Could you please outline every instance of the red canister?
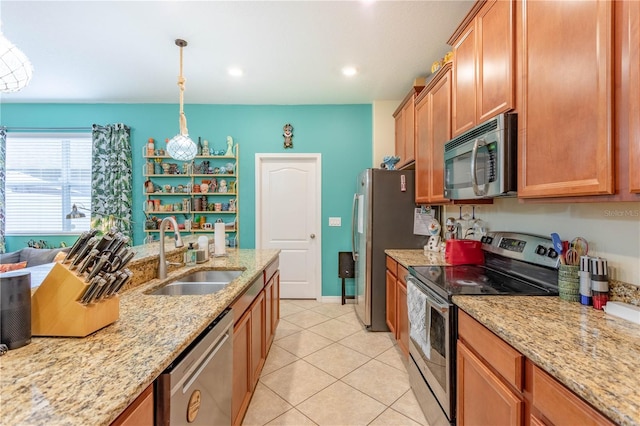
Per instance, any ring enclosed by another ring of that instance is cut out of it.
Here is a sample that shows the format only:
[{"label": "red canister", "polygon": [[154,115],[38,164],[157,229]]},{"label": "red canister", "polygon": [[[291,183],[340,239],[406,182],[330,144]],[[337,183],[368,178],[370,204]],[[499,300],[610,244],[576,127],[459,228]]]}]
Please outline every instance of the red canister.
[{"label": "red canister", "polygon": [[446,262],[452,265],[469,264],[484,264],[484,254],[481,245],[482,245],[480,241],[459,239],[451,239],[446,241],[445,257]]}]

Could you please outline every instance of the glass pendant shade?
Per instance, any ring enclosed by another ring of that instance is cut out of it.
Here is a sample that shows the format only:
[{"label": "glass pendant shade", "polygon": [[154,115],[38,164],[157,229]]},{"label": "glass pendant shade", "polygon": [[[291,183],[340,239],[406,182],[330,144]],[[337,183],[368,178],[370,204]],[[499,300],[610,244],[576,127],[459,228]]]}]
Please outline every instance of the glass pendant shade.
[{"label": "glass pendant shade", "polygon": [[173,158],[177,160],[186,161],[190,161],[194,159],[197,154],[197,148],[196,144],[192,141],[188,135],[178,134],[171,139],[167,144],[167,151],[169,155]]},{"label": "glass pendant shade", "polygon": [[6,93],[18,91],[26,87],[31,79],[33,71],[32,65],[24,53],[0,33],[0,92]]}]

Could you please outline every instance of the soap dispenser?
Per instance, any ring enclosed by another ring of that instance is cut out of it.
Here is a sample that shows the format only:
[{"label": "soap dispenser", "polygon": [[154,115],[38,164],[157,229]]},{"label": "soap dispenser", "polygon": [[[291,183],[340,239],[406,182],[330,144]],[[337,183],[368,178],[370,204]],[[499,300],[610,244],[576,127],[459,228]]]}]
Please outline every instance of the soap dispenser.
[{"label": "soap dispenser", "polygon": [[188,266],[194,266],[196,265],[197,255],[196,251],[193,245],[193,243],[189,243],[188,248],[185,254],[185,265]]}]

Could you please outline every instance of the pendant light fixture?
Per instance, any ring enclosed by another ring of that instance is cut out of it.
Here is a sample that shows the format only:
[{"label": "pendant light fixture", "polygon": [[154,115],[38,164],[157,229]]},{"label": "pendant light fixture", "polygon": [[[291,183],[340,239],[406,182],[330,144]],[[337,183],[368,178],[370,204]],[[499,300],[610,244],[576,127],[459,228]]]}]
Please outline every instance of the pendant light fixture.
[{"label": "pendant light fixture", "polygon": [[5,37],[2,33],[0,28],[0,92],[6,93],[18,91],[26,87],[31,79],[33,71],[32,65],[26,55]]},{"label": "pendant light fixture", "polygon": [[180,73],[178,79],[178,84],[180,91],[180,96],[179,100],[180,106],[180,110],[179,121],[180,129],[179,133],[170,140],[167,144],[167,152],[173,159],[184,161],[191,161],[197,155],[197,146],[189,136],[188,133],[186,118],[183,108],[184,87],[185,80],[183,76],[183,47],[187,46],[187,41],[180,39],[176,39],[175,44],[180,47]]}]

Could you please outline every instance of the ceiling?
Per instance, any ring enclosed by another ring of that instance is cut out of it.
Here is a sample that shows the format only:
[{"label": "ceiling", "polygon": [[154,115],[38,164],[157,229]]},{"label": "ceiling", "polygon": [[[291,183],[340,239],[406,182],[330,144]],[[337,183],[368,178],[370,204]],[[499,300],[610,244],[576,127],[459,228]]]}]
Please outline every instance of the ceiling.
[{"label": "ceiling", "polygon": [[[0,95],[3,102],[146,103],[178,103],[179,48],[173,42],[177,38],[188,40],[188,46],[184,48],[185,103],[232,104],[336,104],[369,103],[378,100],[400,100],[406,95],[415,78],[430,75],[431,64],[450,49],[446,42],[472,6],[473,1],[193,1],[112,1],[0,0],[0,17],[3,34],[24,52],[33,63],[34,75],[29,85],[19,92]],[[348,65],[356,67],[359,73],[353,77],[342,76],[341,69]],[[231,65],[244,69],[243,77],[232,77],[226,72]]]}]

